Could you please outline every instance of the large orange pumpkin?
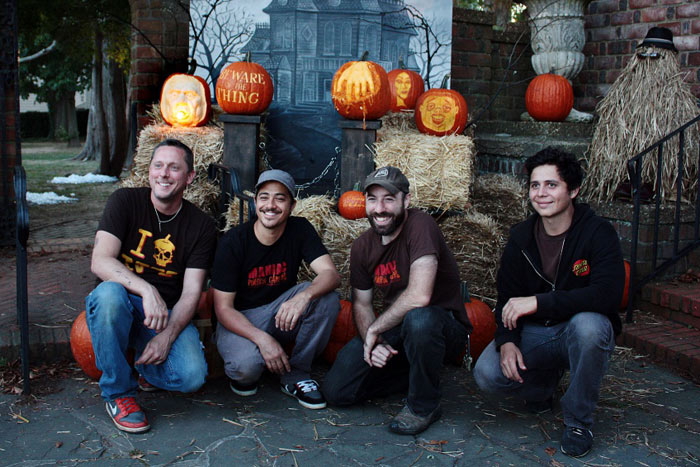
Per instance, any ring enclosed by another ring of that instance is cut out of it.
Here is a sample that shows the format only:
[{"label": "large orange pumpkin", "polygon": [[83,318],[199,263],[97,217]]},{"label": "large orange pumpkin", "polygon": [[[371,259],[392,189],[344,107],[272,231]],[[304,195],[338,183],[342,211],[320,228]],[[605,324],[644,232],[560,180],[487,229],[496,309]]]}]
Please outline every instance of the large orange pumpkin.
[{"label": "large orange pumpkin", "polygon": [[331,88],[331,95],[334,106],[340,115],[347,119],[354,120],[376,120],[387,113],[390,106],[391,98],[387,73],[379,64],[366,60],[367,52],[365,52],[359,61],[351,61],[342,65],[334,75]]},{"label": "large orange pumpkin", "polygon": [[230,114],[257,115],[265,111],[272,101],[274,91],[272,79],[263,66],[250,61],[250,54],[247,54],[245,61],[231,63],[223,69],[216,83],[215,93],[217,101],[223,110]]},{"label": "large orange pumpkin", "polygon": [[175,73],[166,79],[161,90],[160,109],[164,121],[173,126],[194,127],[205,125],[209,120],[211,113],[211,99],[209,86],[203,78],[197,76],[180,73]]},{"label": "large orange pumpkin", "polygon": [[347,219],[354,220],[366,217],[365,202],[364,194],[360,191],[352,190],[342,194],[338,202],[338,210],[341,216]]},{"label": "large orange pumpkin", "polygon": [[620,305],[620,309],[626,309],[628,304],[628,300],[629,288],[630,280],[631,266],[629,262],[625,260],[624,262],[625,272],[625,282],[622,300]]},{"label": "large orange pumpkin", "polygon": [[573,107],[574,99],[573,88],[567,79],[558,75],[549,73],[539,75],[531,81],[526,91],[525,100],[526,108],[529,114],[535,119],[539,121],[564,121]]},{"label": "large orange pumpkin", "polygon": [[358,334],[354,323],[352,311],[352,303],[346,300],[340,300],[341,308],[330,336],[329,342],[323,352],[324,359],[329,363],[334,362],[340,349]]},{"label": "large orange pumpkin", "polygon": [[213,308],[213,289],[209,288],[201,293],[197,308],[195,312],[195,319],[211,319]]},{"label": "large orange pumpkin", "polygon": [[391,99],[390,111],[394,112],[398,112],[402,110],[407,110],[414,109],[418,98],[424,91],[425,84],[423,79],[420,74],[411,70],[404,69],[402,60],[400,61],[398,69],[391,70],[388,74],[388,78],[390,87]]},{"label": "large orange pumpkin", "polygon": [[446,75],[440,88],[431,89],[423,93],[417,100],[415,107],[415,123],[420,132],[431,135],[440,136],[462,132],[466,126],[468,115],[468,110],[466,102],[463,96],[454,90],[446,89],[447,81],[450,75]]},{"label": "large orange pumpkin", "polygon": [[473,327],[473,330],[470,337],[470,343],[471,357],[475,363],[483,351],[494,338],[497,327],[494,314],[489,306],[480,300],[470,297],[470,301],[465,303],[465,307],[469,319]]}]

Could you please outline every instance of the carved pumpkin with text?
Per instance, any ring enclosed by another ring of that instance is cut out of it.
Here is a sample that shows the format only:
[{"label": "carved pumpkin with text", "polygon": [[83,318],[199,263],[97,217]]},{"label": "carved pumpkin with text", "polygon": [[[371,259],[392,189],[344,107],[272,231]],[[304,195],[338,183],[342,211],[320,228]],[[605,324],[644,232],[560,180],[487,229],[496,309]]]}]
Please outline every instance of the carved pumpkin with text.
[{"label": "carved pumpkin with text", "polygon": [[347,219],[354,220],[366,217],[365,200],[364,194],[360,191],[352,190],[342,194],[338,202],[338,210],[341,216]]},{"label": "carved pumpkin with text", "polygon": [[402,62],[400,61],[398,69],[391,70],[388,74],[391,96],[391,103],[390,110],[393,112],[398,112],[402,110],[410,110],[414,109],[418,98],[424,91],[425,85],[421,75],[416,72],[402,68]]},{"label": "carved pumpkin with text", "polygon": [[161,90],[160,109],[164,121],[173,126],[194,127],[205,125],[209,120],[211,113],[211,99],[209,86],[202,77],[179,73],[175,73],[166,79]]},{"label": "carved pumpkin with text", "polygon": [[389,110],[391,98],[387,73],[379,64],[366,60],[367,52],[365,52],[361,60],[348,62],[342,65],[334,75],[331,87],[331,95],[334,106],[340,115],[347,119],[354,120],[375,120],[386,114]]},{"label": "carved pumpkin with text", "polygon": [[415,122],[418,129],[421,133],[437,136],[442,136],[450,134],[460,134],[465,129],[468,116],[468,109],[464,97],[457,91],[446,89],[447,81],[450,75],[446,75],[440,88],[431,89],[423,93],[417,100],[415,107]]},{"label": "carved pumpkin with text", "polygon": [[535,119],[539,121],[564,121],[571,111],[574,103],[574,96],[573,89],[569,81],[562,76],[549,73],[539,75],[532,80],[528,86],[525,96],[525,101],[527,112]]},{"label": "carved pumpkin with text", "polygon": [[245,61],[231,63],[223,69],[217,81],[215,90],[216,100],[224,111],[229,114],[258,115],[265,111],[272,101],[274,90],[272,79],[263,66],[250,61],[250,54],[248,54]]},{"label": "carved pumpkin with text", "polygon": [[329,363],[333,363],[335,360],[339,351],[352,339],[357,335],[357,331],[355,327],[352,310],[352,302],[345,300],[340,300],[341,308],[333,328],[327,345],[323,352],[324,359]]}]

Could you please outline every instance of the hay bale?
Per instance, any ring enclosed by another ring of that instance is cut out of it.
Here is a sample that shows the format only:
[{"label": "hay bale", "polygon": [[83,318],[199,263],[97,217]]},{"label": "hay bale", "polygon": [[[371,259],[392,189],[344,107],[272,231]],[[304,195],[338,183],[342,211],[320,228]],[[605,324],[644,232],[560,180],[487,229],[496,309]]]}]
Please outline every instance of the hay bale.
[{"label": "hay bale", "polygon": [[377,141],[381,141],[389,134],[393,134],[397,132],[404,133],[410,133],[419,134],[414,118],[414,111],[410,110],[397,112],[389,112],[381,118],[382,124],[381,128],[377,132]]},{"label": "hay bale", "polygon": [[416,132],[404,132],[394,128],[386,128],[382,141],[375,143],[375,163],[377,167],[389,165],[400,168],[411,184],[412,206],[428,210],[446,211],[452,209],[464,211],[469,205],[475,151],[472,138],[461,135],[452,135],[437,137]]},{"label": "hay bale", "polygon": [[[688,83],[684,81],[677,54],[669,50],[653,47],[643,47],[636,52],[652,52],[660,54],[657,59],[639,58],[635,53],[608,92],[598,105],[596,111],[599,116],[589,150],[587,177],[589,181],[582,186],[582,195],[599,202],[612,200],[615,191],[619,184],[628,180],[626,161],[697,115],[697,103]],[[665,155],[660,187],[656,187],[657,161],[656,154],[645,157],[642,173],[642,181],[652,184],[663,199],[676,199],[674,186],[678,171],[678,136],[663,145]],[[695,199],[698,173],[699,129],[697,125],[686,131],[683,198],[691,201]]]},{"label": "hay bale", "polygon": [[297,199],[296,205],[292,213],[295,216],[304,217],[309,220],[319,234],[322,232],[328,219],[333,215],[338,215],[335,211],[336,201],[328,195],[315,195]]},{"label": "hay bale", "polygon": [[[249,219],[250,214],[247,202],[243,202],[240,198],[236,197],[228,203],[224,216],[225,224],[222,231],[225,232],[238,225],[240,216],[240,207],[243,203],[243,219],[245,220]],[[243,193],[254,198],[254,193],[244,190]]]},{"label": "hay bale", "polygon": [[140,132],[136,151],[130,176],[122,181],[121,186],[130,187],[149,186],[148,179],[148,171],[152,152],[156,145],[168,138],[178,139],[191,148],[194,154],[194,165],[196,176],[192,184],[185,190],[184,197],[204,211],[212,215],[216,213],[217,205],[220,194],[220,187],[207,179],[207,170],[210,163],[220,163],[223,155],[223,130],[215,125],[210,125],[194,128],[180,128],[172,127],[166,124],[154,124],[146,127]]},{"label": "hay bale", "polygon": [[496,282],[496,275],[500,262],[500,258],[506,239],[500,227],[493,218],[488,215],[473,211],[464,214],[444,218],[439,225],[447,243],[454,255],[457,262],[461,280],[466,281],[471,294],[494,305],[497,297]]},{"label": "hay bale", "polygon": [[475,210],[491,217],[498,225],[500,232],[506,236],[511,226],[522,221],[529,215],[527,190],[524,182],[517,177],[504,174],[486,174],[477,176],[472,187],[472,205]]}]

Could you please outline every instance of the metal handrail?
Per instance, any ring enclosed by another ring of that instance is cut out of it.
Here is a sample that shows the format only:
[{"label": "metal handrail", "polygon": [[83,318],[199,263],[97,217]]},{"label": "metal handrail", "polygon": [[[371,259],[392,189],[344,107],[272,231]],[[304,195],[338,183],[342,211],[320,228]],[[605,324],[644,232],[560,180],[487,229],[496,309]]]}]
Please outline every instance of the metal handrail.
[{"label": "metal handrail", "polygon": [[239,224],[245,222],[245,215],[244,204],[247,204],[248,210],[248,219],[252,220],[256,218],[255,206],[253,197],[243,192],[237,171],[233,168],[216,163],[211,163],[208,168],[208,176],[209,180],[214,181],[219,180],[222,192],[222,196],[220,197],[219,214],[218,218],[221,225],[223,222],[221,215],[227,210],[227,204],[237,198],[241,200],[239,207]]},{"label": "metal handrail", "polygon": [[28,305],[27,260],[27,243],[29,235],[29,220],[28,207],[26,199],[26,174],[24,169],[21,165],[14,168],[14,184],[17,216],[16,223],[16,290],[17,310],[21,341],[20,353],[21,353],[23,385],[23,394],[30,395],[29,360],[29,338]]},{"label": "metal handrail", "polygon": [[[693,240],[683,248],[679,250],[681,211],[681,200],[685,159],[685,131],[700,121],[700,115],[678,128],[630,159],[627,163],[627,167],[632,188],[633,205],[632,238],[630,266],[629,298],[626,313],[626,319],[628,323],[632,322],[635,296],[644,285],[684,257],[700,245],[700,180],[697,184],[697,194],[695,204],[695,214]],[[676,136],[679,138],[678,163],[678,172],[676,180],[676,193],[673,232],[673,255],[657,266],[661,199],[659,195],[662,179],[664,156],[664,144]],[[652,247],[652,264],[651,271],[641,279],[636,279],[640,211],[641,205],[642,170],[644,158],[651,154],[656,149],[657,163],[654,222],[654,231]]]}]

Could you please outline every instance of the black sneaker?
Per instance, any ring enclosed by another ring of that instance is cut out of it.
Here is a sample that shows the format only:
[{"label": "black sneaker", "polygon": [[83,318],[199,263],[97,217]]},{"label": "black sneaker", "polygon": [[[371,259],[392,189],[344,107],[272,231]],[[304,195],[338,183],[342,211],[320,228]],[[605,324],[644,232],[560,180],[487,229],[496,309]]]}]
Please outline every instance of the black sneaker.
[{"label": "black sneaker", "polygon": [[593,442],[593,435],[590,430],[577,427],[571,427],[567,426],[562,437],[560,448],[563,453],[569,456],[578,458],[584,456],[590,452]]},{"label": "black sneaker", "polygon": [[422,432],[441,417],[441,406],[439,406],[426,416],[422,416],[415,414],[406,404],[398,415],[396,415],[389,425],[389,430],[397,434],[410,435],[418,434]]},{"label": "black sneaker", "polygon": [[319,389],[318,383],[314,380],[309,379],[309,380],[300,381],[294,384],[282,384],[281,387],[282,392],[288,395],[296,398],[303,407],[311,409],[322,409],[327,406],[326,401]]},{"label": "black sneaker", "polygon": [[548,412],[552,410],[553,402],[553,398],[551,397],[544,401],[525,401],[525,406],[528,412],[539,415]]},{"label": "black sneaker", "polygon": [[245,397],[252,396],[256,394],[258,389],[258,384],[257,382],[249,384],[242,384],[234,380],[229,379],[230,385],[231,390],[236,394],[240,396]]}]

